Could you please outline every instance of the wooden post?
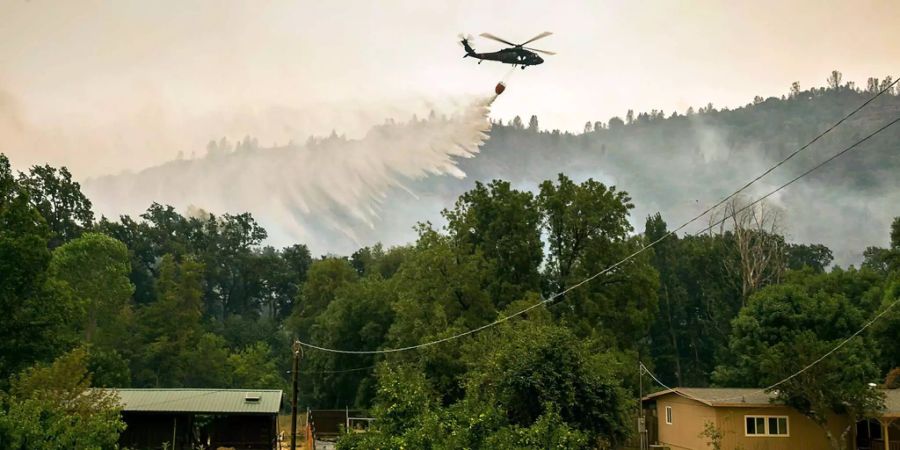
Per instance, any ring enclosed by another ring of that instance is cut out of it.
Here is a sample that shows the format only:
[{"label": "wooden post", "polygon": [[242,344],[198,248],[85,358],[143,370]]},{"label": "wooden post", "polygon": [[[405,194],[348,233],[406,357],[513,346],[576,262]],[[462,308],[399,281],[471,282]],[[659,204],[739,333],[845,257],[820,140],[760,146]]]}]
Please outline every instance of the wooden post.
[{"label": "wooden post", "polygon": [[298,379],[299,363],[301,352],[301,347],[299,341],[295,339],[293,346],[292,384],[291,417],[291,450],[296,450],[296,439],[297,417]]},{"label": "wooden post", "polygon": [[641,361],[639,361],[639,395],[638,404],[639,410],[638,427],[640,442],[640,450],[647,450],[649,442],[648,441],[648,435],[646,431],[646,425],[643,404],[643,381],[644,367]]},{"label": "wooden post", "polygon": [[889,431],[891,420],[887,419],[882,419],[881,421],[883,429],[882,436],[884,440],[884,450],[889,450],[890,442],[890,438]]}]

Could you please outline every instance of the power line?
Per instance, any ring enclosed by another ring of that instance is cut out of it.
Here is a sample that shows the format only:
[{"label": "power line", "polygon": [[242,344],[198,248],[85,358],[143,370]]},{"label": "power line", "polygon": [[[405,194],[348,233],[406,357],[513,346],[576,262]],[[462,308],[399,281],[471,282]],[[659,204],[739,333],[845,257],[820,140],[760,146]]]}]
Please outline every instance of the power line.
[{"label": "power line", "polygon": [[795,182],[848,152],[879,133],[900,121],[900,118],[897,118],[874,131],[850,146],[835,154],[804,172],[791,180],[741,208],[726,215],[721,219],[694,234],[696,236],[706,232],[721,224],[729,218],[734,216],[750,208]]},{"label": "power line", "polygon": [[699,398],[672,388],[668,386],[658,379],[643,363],[644,362],[639,362],[640,370],[640,374],[642,377],[645,373],[658,384],[667,390],[679,396],[689,399],[698,401],[704,403],[711,401],[711,400]]},{"label": "power line", "polygon": [[[766,393],[798,376],[811,368],[830,356],[864,331],[882,317],[896,305],[900,302],[900,297],[898,297],[882,311],[867,322],[862,327],[824,354],[799,370],[777,382],[759,390],[737,396],[708,399],[696,397],[669,387],[663,383],[642,363],[640,363],[643,372],[648,375],[662,387],[686,398],[703,402],[713,402],[739,399],[747,395],[751,395],[759,393]],[[893,122],[900,121],[899,118]]]},{"label": "power line", "polygon": [[[423,348],[458,339],[498,325],[538,307],[549,303],[571,291],[613,270],[703,217],[743,191],[806,149],[889,90],[900,81],[898,78],[821,133],[777,163],[729,195],[723,198],[699,214],[655,240],[608,267],[553,295],[515,313],[500,318],[485,325],[443,338],[423,343],[403,347],[374,350],[356,350],[336,349],[318,346],[310,343],[298,341],[303,346],[320,351],[343,354],[382,354],[402,352]],[[820,164],[776,190],[777,191],[850,150],[900,120],[897,119]]]},{"label": "power line", "polygon": [[355,372],[360,371],[364,371],[376,368],[378,365],[371,365],[371,366],[352,368],[348,369],[336,370],[331,370],[309,371],[299,371],[300,374],[310,375],[313,374],[335,374]]},{"label": "power line", "polygon": [[422,348],[435,345],[460,338],[494,326],[509,320],[531,310],[548,302],[555,297],[551,297],[508,316],[503,317],[485,325],[454,335],[440,339],[424,343],[404,347],[375,350],[349,350],[325,348],[301,341],[300,344],[313,349],[332,353],[349,354],[381,354],[401,352]]}]

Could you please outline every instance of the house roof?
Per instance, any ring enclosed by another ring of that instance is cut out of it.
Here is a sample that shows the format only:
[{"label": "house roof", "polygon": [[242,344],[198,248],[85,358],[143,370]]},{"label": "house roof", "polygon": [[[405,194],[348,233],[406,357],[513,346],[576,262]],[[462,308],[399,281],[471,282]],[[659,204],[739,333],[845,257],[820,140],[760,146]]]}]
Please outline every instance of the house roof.
[{"label": "house roof", "polygon": [[649,400],[666,395],[673,394],[694,400],[709,406],[763,406],[770,405],[775,396],[764,392],[759,389],[747,388],[679,388],[681,387],[661,391],[645,396],[644,401]]},{"label": "house roof", "polygon": [[900,389],[891,389],[884,391],[885,395],[885,407],[884,416],[893,417],[900,417]]},{"label": "house roof", "polygon": [[[645,396],[643,400],[651,400],[666,395],[677,395],[694,400],[709,406],[764,406],[771,405],[775,399],[774,392],[768,393],[763,392],[759,389],[747,388],[674,388],[661,391]],[[900,388],[891,390],[883,390],[885,397],[885,409],[882,416],[891,417],[900,417]]]},{"label": "house roof", "polygon": [[202,389],[109,389],[118,395],[124,412],[176,412],[199,413],[277,414],[281,406],[282,390]]}]

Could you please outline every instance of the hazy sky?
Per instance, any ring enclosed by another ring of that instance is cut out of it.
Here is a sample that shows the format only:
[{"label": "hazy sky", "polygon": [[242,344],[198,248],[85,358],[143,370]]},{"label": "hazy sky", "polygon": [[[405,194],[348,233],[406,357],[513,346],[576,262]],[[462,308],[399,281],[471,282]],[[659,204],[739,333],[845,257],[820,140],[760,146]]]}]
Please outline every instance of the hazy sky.
[{"label": "hazy sky", "polygon": [[[71,165],[82,177],[122,169],[138,169],[174,157],[177,151],[201,153],[208,138],[254,134],[265,144],[305,138],[308,133],[347,132],[352,136],[390,115],[410,114],[490,91],[508,69],[496,63],[463,59],[456,35],[489,32],[517,42],[546,30],[556,33],[532,45],[559,53],[540,66],[515,73],[505,94],[494,104],[493,117],[538,114],[543,127],[580,130],[586,120],[605,120],[628,109],[682,111],[692,105],[734,106],[747,103],[755,95],[781,95],[795,79],[803,86],[822,85],[829,71],[836,68],[861,85],[867,76],[897,75],[900,59],[900,3],[896,1],[644,1],[638,2],[420,1],[88,1],[0,1],[0,109],[0,144],[19,166],[37,161]],[[500,44],[479,38],[473,43],[478,51],[498,50]]]}]

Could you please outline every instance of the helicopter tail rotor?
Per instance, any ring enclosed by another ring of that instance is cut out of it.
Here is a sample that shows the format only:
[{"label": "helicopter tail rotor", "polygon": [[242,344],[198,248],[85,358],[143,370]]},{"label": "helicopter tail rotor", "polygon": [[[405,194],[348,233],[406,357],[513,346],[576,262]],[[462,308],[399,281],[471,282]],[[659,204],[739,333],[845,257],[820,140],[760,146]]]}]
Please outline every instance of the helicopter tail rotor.
[{"label": "helicopter tail rotor", "polygon": [[469,56],[475,54],[475,50],[471,47],[470,43],[473,38],[471,35],[465,35],[461,33],[458,35],[460,40],[459,42],[461,46],[465,49],[466,53],[463,57]]}]

